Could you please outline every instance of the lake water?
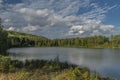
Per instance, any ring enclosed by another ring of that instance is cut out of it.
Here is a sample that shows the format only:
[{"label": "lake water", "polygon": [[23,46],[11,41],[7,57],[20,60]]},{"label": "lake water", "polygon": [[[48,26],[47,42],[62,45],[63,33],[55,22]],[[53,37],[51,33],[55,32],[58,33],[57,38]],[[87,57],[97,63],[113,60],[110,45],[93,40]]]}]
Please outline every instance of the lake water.
[{"label": "lake water", "polygon": [[76,64],[84,67],[88,67],[90,70],[99,72],[101,74],[105,76],[108,76],[118,78],[116,79],[120,80],[120,50],[114,49],[92,49],[76,48],[34,48],[30,47],[32,48],[17,48],[9,49],[8,52],[9,52],[12,59],[24,60],[23,61],[26,59],[41,59],[48,60],[55,59],[58,55],[61,62],[63,62],[67,61],[69,63]]}]

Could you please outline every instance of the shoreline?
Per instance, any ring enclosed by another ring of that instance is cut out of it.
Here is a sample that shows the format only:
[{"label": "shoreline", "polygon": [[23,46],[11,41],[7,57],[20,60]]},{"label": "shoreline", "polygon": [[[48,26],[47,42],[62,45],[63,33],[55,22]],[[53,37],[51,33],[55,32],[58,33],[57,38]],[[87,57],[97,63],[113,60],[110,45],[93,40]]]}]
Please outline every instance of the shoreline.
[{"label": "shoreline", "polygon": [[[30,80],[31,79],[37,80],[35,79],[36,78],[38,77],[40,78],[43,77],[44,78],[44,80],[50,79],[49,80],[56,80],[56,78],[58,78],[57,80],[64,80],[64,78],[67,78],[67,79],[65,79],[66,80],[68,79],[71,80],[72,78],[75,78],[73,80],[79,80],[79,79],[82,79],[82,80],[91,80],[92,79],[92,80],[111,80],[112,79],[114,80],[113,78],[110,78],[110,77],[103,77],[103,76],[101,76],[98,73],[89,71],[91,70],[85,67],[81,67],[73,64],[69,64],[65,62],[59,62],[59,59],[57,57],[54,60],[48,61],[48,60],[27,60],[23,63],[22,61],[19,61],[19,60],[12,60],[10,58],[6,56],[5,58],[4,56],[0,56],[0,59],[3,59],[4,60],[5,59],[5,62],[3,61],[3,63],[5,66],[4,65],[2,69],[0,69],[0,77],[2,74],[3,76],[8,76],[8,77],[11,76],[11,78],[13,78],[12,80],[15,80],[15,78],[14,78],[15,76],[19,77],[17,80],[23,80],[23,78],[26,78],[26,79],[24,79],[24,80]],[[21,77],[19,75],[23,75],[24,74],[24,76]],[[9,66],[6,67],[6,65],[8,65],[9,64]],[[38,76],[43,75],[41,77]],[[51,78],[47,76],[51,76]],[[63,76],[63,77],[59,77],[59,76]],[[34,75],[34,78],[33,77],[32,75]],[[46,78],[44,78],[44,75]],[[52,77],[53,75],[54,77]],[[68,76],[65,76],[68,75]],[[51,79],[54,78],[54,79]],[[41,79],[38,79],[41,80]],[[8,61],[6,62],[6,61]],[[80,75],[78,76],[78,75]],[[46,79],[46,78],[48,78]],[[0,64],[1,65],[1,64]],[[12,75],[12,76],[11,75]],[[31,75],[31,76],[30,76]],[[2,78],[2,77],[1,78]],[[5,78],[5,77],[4,77]]]}]

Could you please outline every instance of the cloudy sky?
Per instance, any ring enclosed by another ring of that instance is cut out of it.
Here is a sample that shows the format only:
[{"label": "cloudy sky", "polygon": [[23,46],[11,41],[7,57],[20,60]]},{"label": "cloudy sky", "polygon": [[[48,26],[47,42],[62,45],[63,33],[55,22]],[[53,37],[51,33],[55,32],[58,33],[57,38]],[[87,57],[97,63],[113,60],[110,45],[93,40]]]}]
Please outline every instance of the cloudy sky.
[{"label": "cloudy sky", "polygon": [[76,37],[80,37],[98,35],[102,35],[119,34],[120,32],[120,0],[0,0],[0,18],[2,18],[2,24],[3,24],[5,29],[10,30],[21,32],[34,34],[37,35],[41,35],[50,38],[57,38]]}]

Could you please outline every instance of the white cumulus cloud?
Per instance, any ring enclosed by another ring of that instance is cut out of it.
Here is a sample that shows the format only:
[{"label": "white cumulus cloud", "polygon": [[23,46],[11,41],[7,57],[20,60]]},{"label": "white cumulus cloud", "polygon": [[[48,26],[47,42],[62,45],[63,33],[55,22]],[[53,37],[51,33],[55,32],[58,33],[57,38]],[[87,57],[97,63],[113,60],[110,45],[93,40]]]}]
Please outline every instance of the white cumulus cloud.
[{"label": "white cumulus cloud", "polygon": [[10,31],[14,31],[15,29],[15,28],[11,26],[12,27],[10,27],[6,30]]},{"label": "white cumulus cloud", "polygon": [[[109,6],[102,7],[100,6],[96,3],[92,3],[92,1],[90,0],[24,0],[23,3],[19,3],[10,5],[4,5],[4,7],[5,9],[0,10],[1,13],[0,16],[1,17],[3,21],[3,25],[4,25],[6,29],[29,33],[33,33],[33,34],[45,36],[51,38],[60,38],[72,36],[73,37],[74,35],[78,36],[82,36],[99,35],[105,35],[110,33],[113,28],[114,30],[114,25],[110,25],[103,24],[103,21],[106,15],[105,14],[110,10],[116,7],[116,6],[109,7]],[[0,0],[0,4],[2,4],[2,0]],[[87,11],[83,12],[81,12],[85,10]],[[89,10],[86,10],[87,9]]]},{"label": "white cumulus cloud", "polygon": [[90,20],[86,20],[85,24],[81,25],[79,25],[75,26],[75,25],[70,28],[69,35],[91,35],[89,36],[98,35],[105,35],[110,34],[110,33],[114,28],[114,26],[112,25],[105,25],[100,22],[101,21]]}]

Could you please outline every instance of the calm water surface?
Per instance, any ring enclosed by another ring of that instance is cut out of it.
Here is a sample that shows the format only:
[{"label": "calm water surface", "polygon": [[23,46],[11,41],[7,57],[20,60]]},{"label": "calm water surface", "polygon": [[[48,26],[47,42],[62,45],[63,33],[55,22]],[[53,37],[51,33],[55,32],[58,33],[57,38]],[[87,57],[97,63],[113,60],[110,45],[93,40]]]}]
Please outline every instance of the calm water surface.
[{"label": "calm water surface", "polygon": [[114,49],[92,49],[76,48],[12,48],[14,49],[9,49],[8,52],[9,52],[12,59],[24,60],[23,61],[26,59],[40,59],[49,60],[53,59],[58,56],[59,56],[60,61],[62,62],[67,61],[69,63],[75,64],[86,67],[90,68],[92,71],[96,71],[105,76],[109,76],[117,78],[119,80],[120,80],[120,50]]}]

